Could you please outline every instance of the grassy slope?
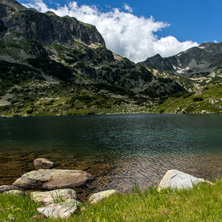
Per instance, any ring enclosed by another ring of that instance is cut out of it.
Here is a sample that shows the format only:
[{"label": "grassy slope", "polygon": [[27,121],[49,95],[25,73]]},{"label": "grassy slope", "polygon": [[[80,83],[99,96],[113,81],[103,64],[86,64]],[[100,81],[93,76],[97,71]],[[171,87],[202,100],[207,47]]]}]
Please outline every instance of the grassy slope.
[{"label": "grassy slope", "polygon": [[0,116],[33,116],[66,115],[101,113],[126,113],[146,111],[150,106],[150,100],[147,101],[146,96],[140,96],[140,98],[136,97],[133,93],[129,94],[120,88],[100,84],[90,85],[86,85],[58,84],[47,84],[36,80],[32,82],[27,82],[21,87],[13,87],[8,91],[6,96],[2,96],[3,100],[9,105],[0,106]]},{"label": "grassy slope", "polygon": [[89,204],[85,204],[85,206],[81,206],[77,213],[67,220],[55,220],[44,218],[35,210],[38,206],[38,205],[34,203],[27,197],[13,197],[0,194],[0,220],[4,221],[13,216],[16,221],[95,221],[159,221],[213,221],[211,222],[221,221],[222,209],[221,207],[222,203],[222,180],[218,180],[214,185],[204,184],[200,184],[194,187],[194,189],[177,191],[165,190],[161,192],[157,192],[155,188],[149,188],[147,191],[143,192],[136,188],[131,194],[117,194],[94,205]]},{"label": "grassy slope", "polygon": [[173,96],[167,99],[164,103],[159,105],[155,110],[154,108],[154,112],[165,113],[221,113],[222,111],[222,83],[218,82],[205,87],[201,91],[201,89],[195,93],[179,94]]}]

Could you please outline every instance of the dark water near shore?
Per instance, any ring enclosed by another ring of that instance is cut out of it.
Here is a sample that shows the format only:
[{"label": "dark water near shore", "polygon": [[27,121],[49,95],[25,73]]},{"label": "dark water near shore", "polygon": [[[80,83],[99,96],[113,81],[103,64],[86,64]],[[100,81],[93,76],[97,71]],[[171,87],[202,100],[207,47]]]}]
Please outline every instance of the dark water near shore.
[{"label": "dark water near shore", "polygon": [[0,118],[0,184],[12,183],[17,178],[26,172],[33,169],[32,162],[36,157],[46,157],[59,164],[58,168],[69,169],[80,169],[89,171],[95,176],[95,180],[88,184],[86,188],[90,192],[110,188],[116,188],[121,191],[129,191],[134,183],[138,184],[142,187],[146,187],[150,185],[157,184],[168,169],[177,169],[191,174],[209,179],[222,176],[222,115],[149,115],[142,114],[138,115],[80,116],[54,117],[14,118]]}]

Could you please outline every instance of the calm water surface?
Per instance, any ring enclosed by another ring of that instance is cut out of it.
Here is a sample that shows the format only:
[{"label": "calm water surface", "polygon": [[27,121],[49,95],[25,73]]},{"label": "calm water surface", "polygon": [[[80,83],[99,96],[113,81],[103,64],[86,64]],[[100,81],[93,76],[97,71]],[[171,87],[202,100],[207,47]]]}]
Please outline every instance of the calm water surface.
[{"label": "calm water surface", "polygon": [[134,183],[138,184],[142,187],[146,187],[153,184],[157,184],[167,170],[175,168],[194,175],[203,177],[208,179],[222,176],[222,115],[153,115],[141,114],[139,115],[79,116],[55,117],[15,118],[0,118],[0,184],[11,183],[19,176],[28,171],[33,169],[32,162],[36,157],[47,157],[59,164],[58,168],[75,169],[82,169],[92,173],[95,177],[94,181],[87,186],[88,190],[98,190],[110,188],[116,188],[122,191],[129,191]]}]

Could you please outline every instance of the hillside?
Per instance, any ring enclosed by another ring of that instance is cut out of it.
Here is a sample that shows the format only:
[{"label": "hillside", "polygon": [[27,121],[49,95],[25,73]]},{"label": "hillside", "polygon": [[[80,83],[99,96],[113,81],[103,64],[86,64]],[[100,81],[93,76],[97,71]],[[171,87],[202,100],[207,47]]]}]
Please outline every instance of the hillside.
[{"label": "hillside", "polygon": [[174,56],[163,58],[159,55],[147,59],[147,60],[138,64],[144,66],[158,78],[167,78],[173,80],[186,89],[189,93],[182,94],[178,93],[172,95],[165,101],[152,109],[153,112],[164,113],[181,113],[185,114],[192,113],[222,113],[222,106],[221,102],[222,94],[221,88],[222,80],[222,43],[204,43],[199,46],[191,48]]},{"label": "hillside", "polygon": [[168,78],[158,78],[145,68],[132,62],[127,59],[115,54],[106,48],[104,39],[94,26],[89,24],[83,23],[72,17],[67,16],[60,17],[51,12],[41,13],[35,10],[26,8],[13,0],[8,1],[4,0],[0,0],[0,82],[1,86],[0,91],[0,116],[52,115],[63,115],[89,113],[112,112],[130,112],[146,110],[167,98],[172,94],[187,92],[184,88],[177,83]]},{"label": "hillside", "polygon": [[214,83],[209,85],[202,88],[201,88],[195,92],[191,92],[183,94],[178,93],[172,96],[165,101],[157,107],[154,108],[153,112],[161,113],[192,114],[196,114],[203,113],[201,114],[218,113],[222,113],[222,82],[216,82]]}]

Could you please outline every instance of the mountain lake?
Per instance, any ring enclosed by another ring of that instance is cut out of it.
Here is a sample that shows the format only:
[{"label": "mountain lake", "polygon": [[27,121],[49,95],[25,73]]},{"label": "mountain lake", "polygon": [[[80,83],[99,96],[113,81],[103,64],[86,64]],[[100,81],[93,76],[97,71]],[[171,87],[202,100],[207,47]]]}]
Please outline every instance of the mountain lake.
[{"label": "mountain lake", "polygon": [[202,115],[142,114],[127,114],[125,115],[104,115],[82,116],[40,117],[10,118],[0,118],[0,185],[13,183],[18,177],[27,172],[34,169],[33,160],[39,157],[45,157],[57,164],[56,168],[61,169],[78,169],[87,171],[93,175],[94,179],[88,183],[83,187],[76,189],[80,196],[85,197],[90,193],[107,189],[116,189],[122,192],[127,192],[131,191],[134,185],[139,185],[142,189],[152,185],[157,185],[168,169],[176,169],[200,177],[211,180],[222,176],[222,114]]}]

